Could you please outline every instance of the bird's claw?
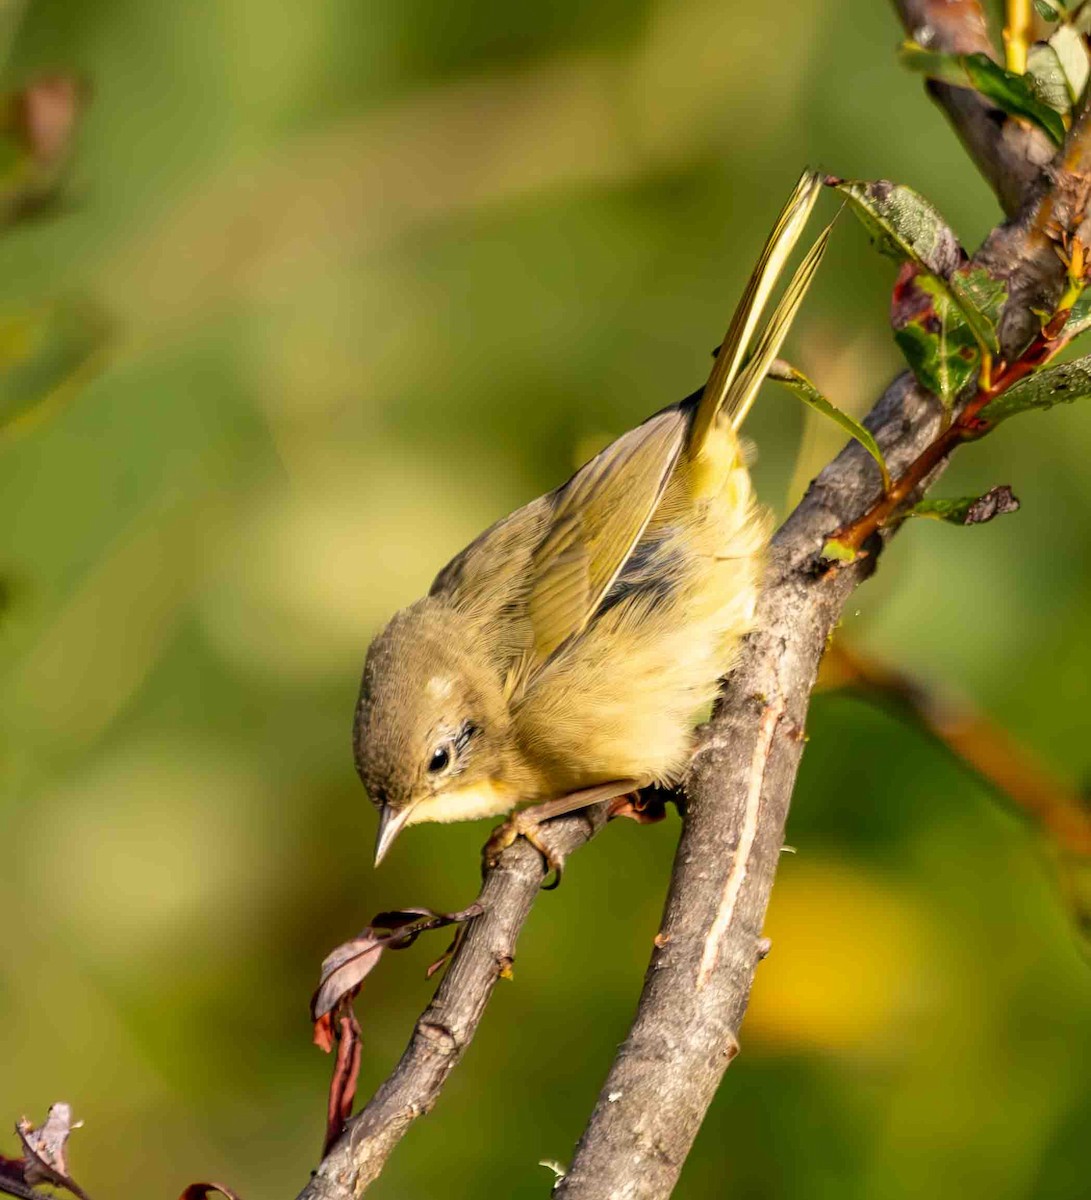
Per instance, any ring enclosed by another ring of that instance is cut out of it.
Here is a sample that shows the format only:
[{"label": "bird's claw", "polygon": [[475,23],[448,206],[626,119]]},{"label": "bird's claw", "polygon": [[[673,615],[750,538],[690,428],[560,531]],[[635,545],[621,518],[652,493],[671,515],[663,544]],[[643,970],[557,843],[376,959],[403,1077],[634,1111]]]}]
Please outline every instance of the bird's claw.
[{"label": "bird's claw", "polygon": [[623,817],[641,824],[651,824],[664,820],[666,815],[665,797],[659,792],[636,791],[619,797],[612,802],[608,814],[608,819]]},{"label": "bird's claw", "polygon": [[542,856],[545,862],[547,877],[551,872],[554,877],[551,881],[542,885],[542,890],[553,890],[559,885],[563,870],[563,860],[557,856],[543,835],[543,827],[538,821],[521,813],[516,813],[493,831],[483,850],[483,867],[490,870],[497,865],[501,854],[522,835]]}]

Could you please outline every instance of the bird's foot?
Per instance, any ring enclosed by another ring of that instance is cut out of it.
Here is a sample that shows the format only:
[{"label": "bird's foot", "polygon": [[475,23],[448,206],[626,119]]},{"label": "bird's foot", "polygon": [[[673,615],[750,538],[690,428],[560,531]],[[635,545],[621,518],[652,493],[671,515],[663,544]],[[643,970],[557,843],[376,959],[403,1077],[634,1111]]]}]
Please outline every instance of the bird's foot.
[{"label": "bird's foot", "polygon": [[529,808],[515,813],[501,825],[494,829],[483,851],[483,869],[490,869],[496,866],[503,851],[513,844],[518,837],[522,836],[543,856],[547,876],[552,873],[554,877],[551,881],[542,885],[543,890],[553,890],[559,885],[563,869],[563,860],[559,857],[543,835],[542,819],[537,813],[537,809],[547,807],[543,805]]},{"label": "bird's foot", "polygon": [[591,805],[625,795],[639,788],[639,782],[634,779],[625,779],[594,785],[523,809],[515,813],[503,824],[494,830],[483,851],[483,870],[488,870],[497,865],[500,855],[521,835],[544,857],[547,875],[554,874],[553,881],[543,885],[543,890],[553,890],[559,885],[563,868],[563,859],[549,844],[544,835],[543,823],[550,819],[583,809]]},{"label": "bird's foot", "polygon": [[623,817],[642,824],[653,824],[666,818],[666,796],[657,789],[645,789],[617,797],[611,804],[608,819]]}]

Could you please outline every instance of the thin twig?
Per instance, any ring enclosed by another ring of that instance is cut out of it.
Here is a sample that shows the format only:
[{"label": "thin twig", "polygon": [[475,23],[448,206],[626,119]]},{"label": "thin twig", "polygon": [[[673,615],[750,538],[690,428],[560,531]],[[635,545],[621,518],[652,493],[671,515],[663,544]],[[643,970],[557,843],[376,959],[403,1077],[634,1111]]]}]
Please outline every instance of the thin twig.
[{"label": "thin twig", "polygon": [[835,642],[823,662],[818,686],[843,689],[915,723],[945,749],[960,766],[971,772],[1002,801],[1015,807],[1043,834],[1062,897],[1072,918],[1082,951],[1091,956],[1091,897],[1085,882],[1091,874],[1091,799],[1061,777],[985,713],[924,685],[921,681]]},{"label": "thin twig", "polygon": [[1029,46],[1034,39],[1034,12],[1032,0],[1006,0],[1005,7],[1006,11],[1003,38],[1005,50],[1005,61],[1007,69],[1017,74],[1025,74],[1027,67],[1027,59]]},{"label": "thin twig", "polygon": [[7,1175],[0,1175],[0,1193],[16,1197],[20,1200],[56,1200],[53,1196],[38,1190]]},{"label": "thin twig", "polygon": [[1017,807],[1064,852],[1091,860],[1091,811],[1086,798],[989,717],[968,704],[936,691],[908,674],[836,642],[823,662],[821,685],[845,690],[903,716],[907,715],[999,796]]},{"label": "thin twig", "polygon": [[[478,900],[485,911],[469,923],[430,1004],[418,1020],[408,1046],[394,1070],[359,1114],[348,1123],[345,1133],[325,1157],[298,1200],[348,1200],[361,1194],[378,1176],[393,1149],[418,1117],[431,1110],[448,1076],[472,1040],[497,980],[510,974],[518,936],[544,880],[542,857],[521,838],[501,854],[498,865],[488,871]],[[606,822],[609,804],[602,804],[584,813],[554,820],[549,826],[549,841],[562,861],[596,834]]]},{"label": "thin twig", "polygon": [[1064,311],[1044,327],[1016,361],[1003,367],[986,383],[980,384],[976,392],[961,408],[956,419],[940,432],[939,436],[925,447],[918,456],[865,513],[835,535],[836,541],[847,548],[859,550],[866,540],[895,517],[913,498],[938,465],[946,460],[960,444],[980,437],[988,428],[979,421],[978,414],[994,399],[1014,384],[1046,363],[1064,348],[1070,340],[1062,334]]}]

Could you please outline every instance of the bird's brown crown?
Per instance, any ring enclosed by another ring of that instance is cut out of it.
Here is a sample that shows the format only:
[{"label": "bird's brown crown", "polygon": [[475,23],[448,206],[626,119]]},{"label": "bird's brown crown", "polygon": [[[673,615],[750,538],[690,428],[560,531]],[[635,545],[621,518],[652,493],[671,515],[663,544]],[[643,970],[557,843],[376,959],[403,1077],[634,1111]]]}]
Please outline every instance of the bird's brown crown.
[{"label": "bird's brown crown", "polygon": [[509,723],[500,680],[484,656],[471,621],[458,610],[433,598],[426,598],[397,614],[374,640],[367,655],[355,717],[354,740],[357,769],[375,806],[400,810],[456,786],[461,787],[486,777],[496,768],[497,745]]}]

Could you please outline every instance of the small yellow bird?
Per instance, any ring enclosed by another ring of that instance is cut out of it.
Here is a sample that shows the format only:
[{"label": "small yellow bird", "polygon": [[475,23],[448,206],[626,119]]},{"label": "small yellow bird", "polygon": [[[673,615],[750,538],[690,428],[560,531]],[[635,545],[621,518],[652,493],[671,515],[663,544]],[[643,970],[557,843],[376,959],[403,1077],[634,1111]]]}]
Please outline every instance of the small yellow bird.
[{"label": "small yellow bird", "polygon": [[356,767],[380,816],[375,862],[380,862],[405,826],[495,816],[534,801],[496,831],[489,845],[494,853],[522,833],[554,864],[537,826],[544,819],[656,783],[676,783],[688,761],[696,715],[711,701],[753,616],[771,522],[754,500],[738,432],[817,268],[830,231],[826,229],[803,260],[747,359],[762,312],[810,215],[821,185],[818,175],[805,171],[776,223],[736,312],[705,388],[618,438],[554,491],[533,501],[486,530],[439,573],[427,595],[396,615],[368,649],[354,727]]}]

